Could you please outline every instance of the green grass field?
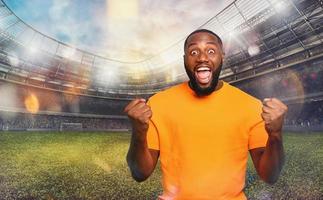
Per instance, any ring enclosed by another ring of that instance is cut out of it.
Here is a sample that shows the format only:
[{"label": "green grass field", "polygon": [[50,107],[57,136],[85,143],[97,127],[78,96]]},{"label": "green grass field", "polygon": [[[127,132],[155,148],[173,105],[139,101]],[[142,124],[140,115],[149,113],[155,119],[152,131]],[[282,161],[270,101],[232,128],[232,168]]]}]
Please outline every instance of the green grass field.
[{"label": "green grass field", "polygon": [[[127,133],[80,133],[66,132],[62,133],[32,132],[0,132],[0,199],[130,199],[155,199],[161,192],[160,178],[161,174],[159,169],[146,181],[140,184],[132,180],[126,164],[125,158],[131,136]],[[299,134],[285,133],[284,138],[286,157],[286,162],[281,177],[275,185],[268,185],[260,181],[249,161],[247,176],[247,185],[245,191],[249,199],[323,199],[323,133]]]}]

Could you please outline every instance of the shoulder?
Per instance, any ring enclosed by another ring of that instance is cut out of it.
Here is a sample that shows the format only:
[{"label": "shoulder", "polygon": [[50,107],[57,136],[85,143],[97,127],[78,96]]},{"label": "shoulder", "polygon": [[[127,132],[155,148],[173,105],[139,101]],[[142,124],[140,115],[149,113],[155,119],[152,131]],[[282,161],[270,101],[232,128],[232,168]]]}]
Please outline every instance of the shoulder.
[{"label": "shoulder", "polygon": [[246,106],[250,106],[252,107],[257,106],[261,106],[261,101],[255,97],[243,91],[237,87],[229,84],[229,83],[224,82],[224,85],[225,93],[227,93],[229,97],[235,101],[239,102],[240,105]]},{"label": "shoulder", "polygon": [[184,85],[188,83],[181,83],[181,84],[176,85],[159,92],[155,94],[149,98],[149,102],[155,104],[162,104],[167,102],[171,102],[173,100],[177,99],[178,95],[179,95],[186,92],[186,86]]}]

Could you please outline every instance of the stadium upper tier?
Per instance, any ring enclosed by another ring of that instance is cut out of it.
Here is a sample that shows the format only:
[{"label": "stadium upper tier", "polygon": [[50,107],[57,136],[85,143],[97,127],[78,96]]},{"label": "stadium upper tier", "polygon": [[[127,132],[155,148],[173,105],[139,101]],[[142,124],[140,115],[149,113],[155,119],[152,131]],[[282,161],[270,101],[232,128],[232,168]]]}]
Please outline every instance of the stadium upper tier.
[{"label": "stadium upper tier", "polygon": [[[0,78],[8,79],[59,90],[70,90],[102,96],[125,96],[148,95],[180,82],[187,80],[182,60],[184,39],[176,42],[152,57],[144,59],[139,62],[125,62],[115,59],[108,58],[70,46],[47,36],[32,28],[13,13],[2,0],[0,4]],[[224,40],[226,56],[221,77],[230,82],[252,77],[258,74],[268,73],[277,68],[287,66],[294,61],[293,57],[301,55],[302,59],[308,59],[315,56],[322,56],[323,5],[322,0],[236,0],[203,24],[198,28],[207,28],[219,34]]]}]

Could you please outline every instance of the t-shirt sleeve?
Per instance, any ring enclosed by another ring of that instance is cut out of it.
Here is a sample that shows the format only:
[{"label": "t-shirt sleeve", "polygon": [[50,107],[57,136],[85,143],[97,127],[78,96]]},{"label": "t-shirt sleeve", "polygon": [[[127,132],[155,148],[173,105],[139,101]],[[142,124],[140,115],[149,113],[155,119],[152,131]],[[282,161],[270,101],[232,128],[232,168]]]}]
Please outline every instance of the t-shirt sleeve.
[{"label": "t-shirt sleeve", "polygon": [[267,142],[268,136],[267,132],[265,128],[265,124],[261,116],[262,109],[262,105],[260,101],[254,106],[253,111],[254,111],[252,114],[251,121],[249,129],[249,134],[248,147],[249,151],[251,149],[262,147],[265,147]]},{"label": "t-shirt sleeve", "polygon": [[147,134],[147,144],[149,149],[152,149],[159,150],[159,141],[158,132],[152,120],[149,121],[149,126]]},{"label": "t-shirt sleeve", "polygon": [[262,121],[260,121],[257,123],[252,127],[251,128],[249,133],[249,137],[248,146],[249,150],[252,149],[261,147],[265,147],[267,142],[268,136],[267,131],[266,133],[264,122]]},{"label": "t-shirt sleeve", "polygon": [[[147,144],[149,149],[152,149],[159,150],[159,139],[158,130],[154,122],[154,115],[149,121],[149,127],[147,133]],[[149,101],[148,104],[150,106],[151,106]]]}]

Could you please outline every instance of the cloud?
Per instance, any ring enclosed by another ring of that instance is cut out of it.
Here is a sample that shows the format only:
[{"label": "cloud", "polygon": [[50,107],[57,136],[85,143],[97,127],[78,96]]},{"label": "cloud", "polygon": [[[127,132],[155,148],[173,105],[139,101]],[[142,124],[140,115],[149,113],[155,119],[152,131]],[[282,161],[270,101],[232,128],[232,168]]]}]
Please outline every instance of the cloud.
[{"label": "cloud", "polygon": [[89,14],[83,11],[82,7],[86,5],[75,4],[75,1],[69,0],[55,0],[52,5],[49,9],[49,20],[51,23],[50,27],[51,31],[58,39],[62,39],[66,42],[74,46],[82,48],[88,48],[87,42],[88,42],[90,35],[92,35],[93,31],[92,27],[95,27],[94,20],[89,20]]},{"label": "cloud", "polygon": [[[22,14],[22,18],[40,31],[52,37],[82,49],[115,59],[127,61],[139,61],[155,55],[175,43],[185,38],[188,33],[197,28],[207,20],[216,14],[233,0],[223,0],[219,1],[209,0],[202,1],[190,0],[167,0],[163,1],[143,0],[103,0],[89,1],[81,0],[77,1],[71,0],[55,0],[47,1],[46,6],[38,0],[32,1],[23,1],[23,6],[29,10],[28,14]],[[22,8],[18,9],[16,4],[14,10],[18,16],[24,9]],[[6,0],[8,4],[14,4],[13,1]]]}]

